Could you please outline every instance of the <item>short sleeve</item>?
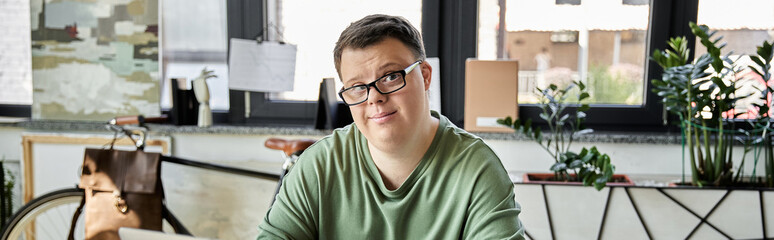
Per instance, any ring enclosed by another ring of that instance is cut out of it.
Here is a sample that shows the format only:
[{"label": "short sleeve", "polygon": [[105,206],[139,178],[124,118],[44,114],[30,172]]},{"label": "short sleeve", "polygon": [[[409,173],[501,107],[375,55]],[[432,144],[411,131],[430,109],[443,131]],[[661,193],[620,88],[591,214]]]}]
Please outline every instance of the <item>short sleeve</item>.
[{"label": "short sleeve", "polygon": [[467,223],[463,232],[463,239],[523,239],[524,229],[522,224],[518,217],[521,211],[520,206],[515,202],[513,185],[499,159],[487,146],[471,155],[476,161],[482,161],[484,162],[475,169],[473,179],[475,179],[471,195],[471,200],[468,209],[468,216]]},{"label": "short sleeve", "polygon": [[269,210],[263,222],[259,226],[260,232],[257,239],[315,239],[317,235],[318,210],[319,194],[319,167],[316,161],[320,155],[319,150],[323,148],[315,144],[305,151],[299,158],[294,166],[288,173],[285,178],[273,204]]}]

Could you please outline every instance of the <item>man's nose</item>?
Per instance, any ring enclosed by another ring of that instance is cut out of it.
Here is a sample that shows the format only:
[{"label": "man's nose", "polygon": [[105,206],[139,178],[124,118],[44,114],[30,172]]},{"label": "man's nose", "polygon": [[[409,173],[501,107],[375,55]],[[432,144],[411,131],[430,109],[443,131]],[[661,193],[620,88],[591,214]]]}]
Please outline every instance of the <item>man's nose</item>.
[{"label": "man's nose", "polygon": [[370,88],[368,92],[369,96],[368,95],[368,100],[369,104],[373,103],[377,103],[384,102],[386,99],[386,94],[383,94],[378,91],[375,86],[369,86]]}]

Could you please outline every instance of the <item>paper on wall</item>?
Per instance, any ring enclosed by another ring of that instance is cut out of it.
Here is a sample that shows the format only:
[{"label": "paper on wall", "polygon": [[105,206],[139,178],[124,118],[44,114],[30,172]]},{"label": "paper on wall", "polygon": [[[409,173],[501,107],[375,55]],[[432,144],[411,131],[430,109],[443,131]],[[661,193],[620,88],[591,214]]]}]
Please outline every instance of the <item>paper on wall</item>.
[{"label": "paper on wall", "polygon": [[262,92],[273,92],[292,91],[294,84],[295,65],[297,46],[288,44],[282,44],[275,42],[265,42],[259,43],[254,40],[238,39],[232,38],[229,54],[229,89]]}]

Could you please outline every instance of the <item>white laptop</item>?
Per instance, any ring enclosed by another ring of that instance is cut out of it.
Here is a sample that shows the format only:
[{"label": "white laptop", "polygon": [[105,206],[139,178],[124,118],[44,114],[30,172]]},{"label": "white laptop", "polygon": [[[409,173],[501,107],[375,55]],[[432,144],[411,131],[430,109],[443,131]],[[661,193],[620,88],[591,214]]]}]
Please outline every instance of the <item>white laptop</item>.
[{"label": "white laptop", "polygon": [[150,239],[161,240],[202,240],[205,238],[197,238],[185,235],[174,234],[148,230],[138,229],[132,228],[120,227],[118,233],[121,240],[146,240]]}]

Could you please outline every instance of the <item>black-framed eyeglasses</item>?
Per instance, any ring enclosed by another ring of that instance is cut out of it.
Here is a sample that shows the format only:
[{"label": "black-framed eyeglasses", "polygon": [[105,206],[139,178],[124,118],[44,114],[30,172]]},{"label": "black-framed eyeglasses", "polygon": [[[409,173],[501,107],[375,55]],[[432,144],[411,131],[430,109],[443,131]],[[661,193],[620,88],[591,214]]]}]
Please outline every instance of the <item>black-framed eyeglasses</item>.
[{"label": "black-framed eyeglasses", "polygon": [[341,89],[338,94],[347,105],[352,106],[365,102],[368,98],[370,91],[370,87],[374,87],[376,91],[382,94],[389,94],[397,91],[405,87],[406,83],[405,76],[413,70],[418,65],[422,62],[422,60],[418,60],[403,70],[388,73],[372,82],[367,84],[361,84]]}]

